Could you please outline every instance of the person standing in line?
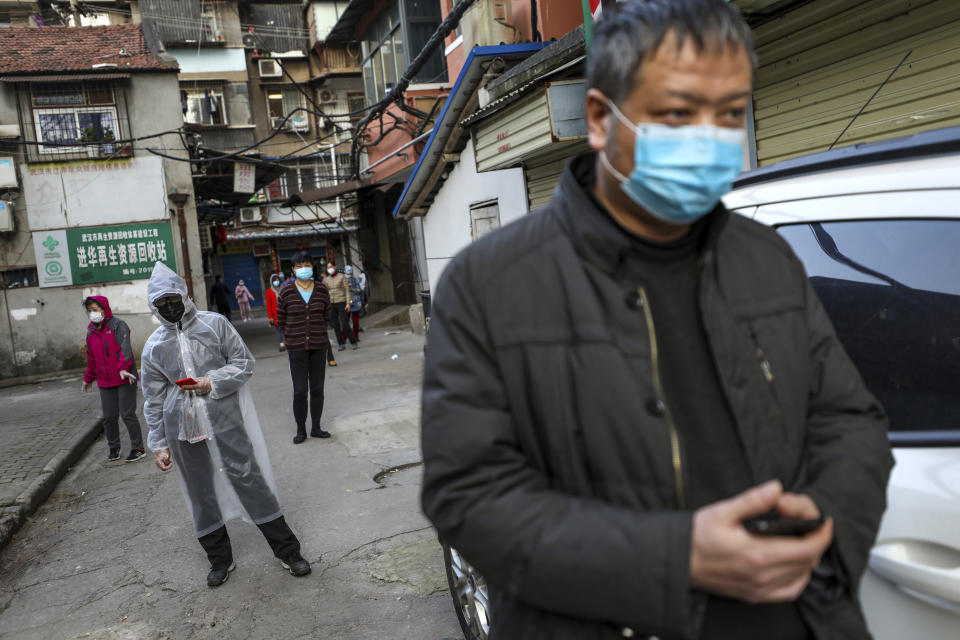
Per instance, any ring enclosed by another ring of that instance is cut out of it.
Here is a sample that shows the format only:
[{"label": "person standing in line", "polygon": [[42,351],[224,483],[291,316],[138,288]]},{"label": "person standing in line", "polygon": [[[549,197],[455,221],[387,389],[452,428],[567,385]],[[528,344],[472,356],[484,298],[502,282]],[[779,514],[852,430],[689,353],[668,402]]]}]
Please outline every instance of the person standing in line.
[{"label": "person standing in line", "polygon": [[229,301],[230,292],[226,285],[223,283],[221,274],[215,277],[215,283],[211,289],[211,298],[214,302],[218,313],[226,317],[227,319],[232,321],[232,314]]},{"label": "person standing in line", "polygon": [[107,297],[91,296],[83,300],[90,322],[87,329],[86,344],[87,367],[82,381],[82,392],[89,392],[95,379],[98,384],[103,415],[103,425],[109,448],[108,463],[120,461],[121,447],[118,420],[122,418],[129,434],[131,450],[125,461],[132,462],[145,456],[140,422],[136,414],[137,388],[137,372],[130,339],[131,334],[127,323],[113,316]]},{"label": "person standing in line", "polygon": [[[572,640],[624,637],[700,640],[868,640],[858,590],[884,510],[892,459],[885,414],[850,361],[798,258],[775,230],[727,210],[722,202],[742,168],[756,62],[750,28],[734,5],[723,0],[626,0],[604,10],[593,34],[586,72],[585,119],[592,151],[570,160],[548,205],[468,246],[444,268],[434,299],[422,390],[423,508],[443,539],[484,576],[489,592],[490,636],[499,640]],[[802,535],[758,536],[747,520],[806,520]]]},{"label": "person standing in line", "polygon": [[361,311],[363,306],[363,294],[360,282],[354,275],[354,271],[352,265],[347,265],[344,269],[344,274],[347,280],[350,293],[350,309],[348,327],[352,324],[352,335],[358,343],[360,330],[359,321]]},{"label": "person standing in line", "polygon": [[293,444],[301,444],[306,438],[306,424],[309,398],[309,412],[311,420],[311,437],[329,438],[331,434],[321,428],[321,419],[324,402],[324,389],[326,360],[329,349],[329,340],[327,329],[331,311],[329,292],[323,282],[315,282],[312,258],[308,252],[300,251],[292,259],[296,280],[294,284],[282,286],[279,293],[277,311],[278,324],[282,330],[289,360],[293,389],[293,411],[296,424],[296,433],[293,439]]},{"label": "person standing in line", "polygon": [[250,305],[254,298],[242,279],[239,280],[234,293],[236,299],[237,299],[242,321],[246,322],[250,319],[251,311]]},{"label": "person standing in line", "polygon": [[278,323],[277,318],[277,307],[279,291],[282,285],[282,274],[272,274],[269,279],[270,287],[267,291],[265,297],[265,301],[267,313],[270,324],[276,328],[279,341],[279,351],[285,351],[285,346],[283,333]]},{"label": "person standing in line", "polygon": [[323,279],[323,283],[330,293],[331,307],[331,320],[338,344],[338,351],[345,351],[345,336],[349,339],[352,349],[356,350],[358,347],[356,339],[348,328],[348,316],[350,312],[350,288],[346,277],[338,271],[334,262],[330,261],[327,265],[327,274]]},{"label": "person standing in line", "polygon": [[257,526],[284,568],[297,577],[311,573],[310,563],[302,557],[300,543],[286,521],[277,499],[275,482],[252,396],[247,384],[254,371],[254,358],[233,325],[221,315],[197,310],[187,293],[186,282],[165,264],[157,262],[147,286],[148,304],[161,325],[148,339],[142,354],[144,413],[148,426],[148,444],[162,472],[177,467],[185,499],[193,517],[196,535],[210,562],[207,585],[212,588],[224,583],[236,566],[225,522],[242,516]]}]

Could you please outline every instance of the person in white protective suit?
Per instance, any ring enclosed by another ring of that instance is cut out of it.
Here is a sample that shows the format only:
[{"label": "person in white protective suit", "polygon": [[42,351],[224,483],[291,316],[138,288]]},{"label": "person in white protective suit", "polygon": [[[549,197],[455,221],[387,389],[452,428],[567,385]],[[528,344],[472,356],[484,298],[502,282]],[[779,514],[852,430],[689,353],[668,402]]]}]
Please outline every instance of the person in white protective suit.
[{"label": "person in white protective suit", "polygon": [[[206,581],[211,588],[224,583],[235,566],[225,521],[239,517],[254,522],[260,529],[282,566],[297,577],[310,573],[310,564],[300,555],[300,543],[284,519],[276,495],[274,479],[252,397],[246,383],[253,373],[254,358],[230,321],[219,314],[197,310],[187,293],[186,282],[167,266],[157,262],[148,285],[148,303],[162,325],[147,340],[142,355],[142,383],[145,400],[144,416],[149,428],[147,445],[156,455],[156,464],[164,471],[177,467],[198,539],[212,566]],[[191,377],[196,383],[178,386],[176,382]]]}]

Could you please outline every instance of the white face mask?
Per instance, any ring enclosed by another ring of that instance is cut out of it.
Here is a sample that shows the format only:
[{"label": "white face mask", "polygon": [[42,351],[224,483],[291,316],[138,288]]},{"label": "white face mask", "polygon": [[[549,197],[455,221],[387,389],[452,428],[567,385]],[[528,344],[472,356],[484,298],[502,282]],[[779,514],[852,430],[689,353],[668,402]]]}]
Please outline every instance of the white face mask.
[{"label": "white face mask", "polygon": [[327,271],[328,274],[332,276],[333,275],[336,273],[336,269],[334,268],[328,268]]},{"label": "white face mask", "polygon": [[98,324],[103,321],[104,317],[103,313],[99,311],[91,311],[88,315],[91,322]]}]

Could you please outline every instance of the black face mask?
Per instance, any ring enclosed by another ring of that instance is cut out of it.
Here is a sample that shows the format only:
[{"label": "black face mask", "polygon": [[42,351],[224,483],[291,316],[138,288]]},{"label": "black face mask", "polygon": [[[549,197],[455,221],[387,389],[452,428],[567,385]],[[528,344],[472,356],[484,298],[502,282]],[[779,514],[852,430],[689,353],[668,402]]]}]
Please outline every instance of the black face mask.
[{"label": "black face mask", "polygon": [[183,299],[161,305],[155,305],[160,316],[165,320],[172,323],[178,323],[182,318],[185,311],[185,306],[182,300]]}]

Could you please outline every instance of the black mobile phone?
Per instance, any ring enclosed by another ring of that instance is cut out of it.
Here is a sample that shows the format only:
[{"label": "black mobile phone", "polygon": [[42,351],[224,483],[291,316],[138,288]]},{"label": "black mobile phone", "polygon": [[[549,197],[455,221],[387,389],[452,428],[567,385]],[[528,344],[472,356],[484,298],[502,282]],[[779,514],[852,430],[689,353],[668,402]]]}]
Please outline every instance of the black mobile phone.
[{"label": "black mobile phone", "polygon": [[826,518],[822,515],[814,519],[788,519],[782,518],[778,515],[764,515],[746,520],[742,523],[749,533],[760,536],[804,536],[824,524]]}]

